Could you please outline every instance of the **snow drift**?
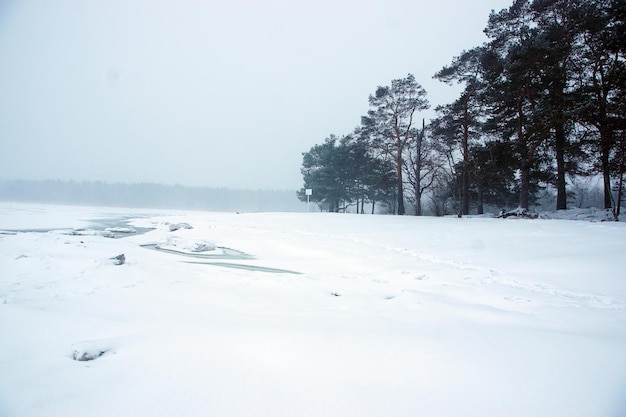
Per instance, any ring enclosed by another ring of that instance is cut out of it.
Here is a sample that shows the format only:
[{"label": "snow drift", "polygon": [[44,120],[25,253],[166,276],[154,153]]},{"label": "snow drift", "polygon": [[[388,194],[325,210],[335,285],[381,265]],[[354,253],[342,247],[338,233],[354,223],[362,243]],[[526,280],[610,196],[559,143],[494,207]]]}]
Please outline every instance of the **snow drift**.
[{"label": "snow drift", "polygon": [[[626,416],[626,286],[622,257],[626,248],[626,224],[612,222],[478,218],[427,218],[310,213],[269,213],[245,214],[141,211],[1,203],[0,212],[0,290],[0,416],[318,416],[599,416]],[[185,253],[193,242],[206,242],[253,256],[214,263],[169,251],[160,252],[144,247],[168,242]],[[151,231],[114,239],[95,234],[68,234],[69,228],[90,228],[103,219],[128,218],[128,227]],[[110,258],[125,253],[125,264],[115,265]],[[167,225],[185,223],[193,227],[171,231]]]}]

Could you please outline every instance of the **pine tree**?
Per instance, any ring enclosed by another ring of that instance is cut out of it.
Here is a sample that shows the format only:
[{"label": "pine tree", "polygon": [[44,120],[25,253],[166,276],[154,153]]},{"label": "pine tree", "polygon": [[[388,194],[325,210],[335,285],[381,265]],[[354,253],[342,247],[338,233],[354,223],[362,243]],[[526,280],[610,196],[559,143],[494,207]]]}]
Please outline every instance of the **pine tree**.
[{"label": "pine tree", "polygon": [[394,162],[396,170],[397,208],[397,214],[401,215],[405,214],[404,195],[404,180],[403,175],[405,151],[409,143],[416,138],[418,131],[415,127],[417,112],[429,108],[425,91],[411,73],[405,78],[392,80],[391,86],[378,87],[374,95],[370,95],[369,100],[370,107],[374,107],[362,119],[363,132],[368,136],[373,147],[377,149],[379,153],[389,158]]},{"label": "pine tree", "polygon": [[617,148],[617,137],[626,127],[625,104],[626,92],[626,50],[624,37],[625,33],[626,7],[623,1],[615,0],[583,1],[578,14],[577,74],[576,83],[576,98],[578,105],[577,113],[583,123],[597,132],[596,144],[598,169],[603,178],[604,192],[604,206],[608,209],[614,206],[612,199],[611,177],[614,172],[611,167],[611,155]]},{"label": "pine tree", "polygon": [[477,140],[480,135],[480,120],[484,109],[481,100],[485,85],[482,62],[481,62],[486,50],[482,46],[463,52],[460,56],[456,57],[450,65],[445,67],[433,76],[437,79],[448,84],[455,82],[464,84],[464,89],[459,98],[451,104],[437,107],[438,116],[431,124],[431,129],[437,140],[444,142],[448,148],[460,148],[462,162],[457,167],[460,173],[460,180],[461,214],[465,215],[469,214],[470,198],[470,175],[469,148],[472,140]]}]

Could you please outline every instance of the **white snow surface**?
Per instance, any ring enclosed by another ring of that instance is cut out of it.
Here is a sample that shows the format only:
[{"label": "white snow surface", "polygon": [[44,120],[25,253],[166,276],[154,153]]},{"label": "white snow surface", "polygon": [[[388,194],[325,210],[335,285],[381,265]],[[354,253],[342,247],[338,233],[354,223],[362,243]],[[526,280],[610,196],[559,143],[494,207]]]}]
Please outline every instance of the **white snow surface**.
[{"label": "white snow surface", "polygon": [[[626,224],[584,220],[404,217],[317,213],[235,213],[167,212],[0,203],[0,231],[23,230],[17,233],[0,232],[0,416],[476,416],[617,417],[626,415],[626,275],[622,256],[626,256]],[[141,247],[175,238],[190,242],[205,241],[253,255],[254,259],[206,259]],[[67,229],[90,226],[90,219],[130,217],[129,228],[155,227],[151,232],[113,239],[96,234],[72,235]],[[187,222],[194,228],[170,232],[168,224]],[[110,258],[125,253],[126,264],[116,265]],[[273,268],[262,270],[244,269],[240,266]],[[35,232],[28,229],[56,229]]]}]

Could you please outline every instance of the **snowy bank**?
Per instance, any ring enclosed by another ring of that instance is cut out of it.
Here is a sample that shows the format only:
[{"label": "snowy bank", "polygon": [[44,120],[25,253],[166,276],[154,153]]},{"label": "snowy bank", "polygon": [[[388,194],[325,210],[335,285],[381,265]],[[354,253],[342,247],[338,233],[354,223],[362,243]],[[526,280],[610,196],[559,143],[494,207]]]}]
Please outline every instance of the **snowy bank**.
[{"label": "snowy bank", "polygon": [[[514,221],[492,218],[427,218],[309,213],[268,213],[246,214],[141,211],[53,206],[28,207],[0,204],[0,230],[26,230],[0,235],[0,416],[261,416],[405,416],[614,417],[626,415],[626,284],[621,257],[626,249],[625,223],[534,219]],[[167,251],[148,250],[146,245],[171,242],[177,250],[192,251],[201,240],[252,256],[215,262]],[[100,235],[70,235],[59,229],[94,226],[93,219],[127,218],[127,227],[152,229],[113,240]],[[116,266],[110,258],[123,253],[126,263]],[[194,226],[171,231],[168,225],[184,223]]]}]

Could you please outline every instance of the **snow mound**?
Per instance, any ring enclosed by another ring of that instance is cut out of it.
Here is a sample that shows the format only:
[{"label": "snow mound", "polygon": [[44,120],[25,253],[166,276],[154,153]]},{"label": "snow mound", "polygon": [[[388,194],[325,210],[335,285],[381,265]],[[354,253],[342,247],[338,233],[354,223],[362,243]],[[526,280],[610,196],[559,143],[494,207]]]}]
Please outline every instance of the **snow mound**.
[{"label": "snow mound", "polygon": [[102,356],[113,349],[113,346],[110,340],[101,339],[99,340],[92,340],[79,342],[72,345],[72,352],[71,356],[74,361],[92,361]]},{"label": "snow mound", "polygon": [[76,361],[92,361],[110,353],[116,354],[118,349],[126,347],[135,340],[135,338],[127,335],[118,336],[94,339],[80,341],[72,344],[71,347],[71,358]]},{"label": "snow mound", "polygon": [[163,243],[159,243],[155,246],[159,249],[172,250],[182,252],[188,252],[195,253],[216,251],[218,246],[214,243],[206,240],[198,239],[188,239],[175,236],[168,236]]},{"label": "snow mound", "polygon": [[535,213],[529,211],[529,210],[519,207],[515,209],[510,211],[502,211],[498,214],[497,218],[521,218],[534,219],[539,216]]},{"label": "snow mound", "polygon": [[136,229],[128,227],[110,227],[103,230],[98,230],[86,228],[71,229],[65,233],[71,236],[100,236],[109,238],[113,238],[135,234],[137,233]]},{"label": "snow mound", "polygon": [[136,233],[136,229],[129,227],[110,227],[105,229],[106,232],[113,233],[132,234]]},{"label": "snow mound", "polygon": [[546,212],[539,213],[539,218],[544,219],[571,220],[578,220],[598,222],[609,221],[614,221],[613,215],[610,209],[601,209],[593,207],[584,209],[578,208]]},{"label": "snow mound", "polygon": [[193,229],[193,225],[192,227],[189,223],[183,223],[185,222],[181,223],[170,224],[168,229],[172,232],[182,229]]},{"label": "snow mound", "polygon": [[[519,207],[509,211],[502,211],[495,217],[499,218],[530,219],[563,220],[577,220],[597,222],[611,221],[615,221],[614,217],[610,209],[602,209],[594,207],[586,208],[576,208],[564,210],[545,211],[540,213],[536,213]],[[480,217],[478,216],[468,216],[471,217]]]}]

